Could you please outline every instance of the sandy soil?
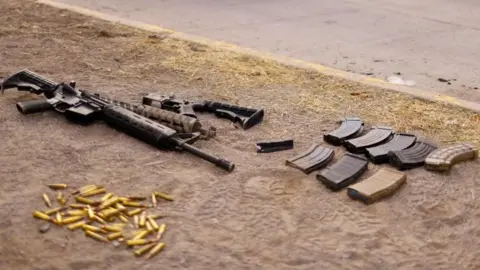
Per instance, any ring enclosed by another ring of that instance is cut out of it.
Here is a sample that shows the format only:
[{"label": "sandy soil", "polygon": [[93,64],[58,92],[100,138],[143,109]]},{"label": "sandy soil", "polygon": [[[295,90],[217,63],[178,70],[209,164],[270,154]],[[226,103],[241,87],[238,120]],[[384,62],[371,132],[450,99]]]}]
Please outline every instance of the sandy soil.
[{"label": "sandy soil", "polygon": [[[215,66],[206,68],[211,77],[204,79],[171,67],[171,55],[177,47],[169,43],[168,50],[157,46],[155,50],[124,52],[140,39],[155,43],[162,42],[163,37],[150,37],[145,33],[93,20],[74,14],[23,1],[0,0],[0,6],[5,16],[0,17],[0,77],[26,67],[58,81],[76,79],[79,86],[128,101],[139,102],[142,95],[148,92],[176,93],[189,98],[201,97],[228,101],[266,109],[266,119],[261,125],[247,131],[237,130],[227,122],[207,115],[200,116],[205,125],[214,124],[218,130],[216,138],[209,141],[199,141],[196,146],[235,162],[236,170],[229,174],[188,154],[160,151],[98,123],[85,127],[68,123],[61,115],[51,112],[25,116],[17,112],[14,102],[33,98],[11,89],[0,98],[1,169],[0,224],[0,269],[7,269],[139,269],[235,269],[480,269],[479,253],[475,248],[478,244],[480,211],[475,201],[480,191],[477,175],[480,171],[478,161],[459,164],[448,174],[443,175],[416,169],[408,172],[407,184],[392,197],[369,206],[350,200],[344,191],[333,193],[317,182],[313,174],[307,175],[284,165],[285,159],[301,152],[314,143],[322,142],[322,133],[336,128],[334,116],[358,111],[326,105],[324,113],[302,109],[297,98],[312,95],[307,86],[301,87],[268,83],[230,88],[227,97],[207,82],[231,80]],[[170,193],[177,200],[159,205],[159,211],[168,215],[165,220],[169,227],[165,240],[167,247],[161,255],[150,261],[135,258],[129,250],[98,243],[86,238],[82,233],[55,228],[43,235],[37,231],[42,222],[32,219],[32,211],[44,208],[40,194],[48,192],[45,183],[62,182],[78,187],[89,183],[102,185],[119,194],[144,195],[154,190]],[[463,139],[476,137],[473,119],[479,119],[477,115],[437,105],[438,111],[453,114],[444,116],[450,123],[439,122],[426,130],[398,121],[403,126],[433,135],[445,125],[457,125],[449,128]],[[295,150],[268,154],[256,154],[254,143],[260,140],[292,137],[295,141]],[[402,97],[383,93],[384,100],[394,102]],[[447,142],[452,133],[438,134],[442,142]],[[371,164],[363,180],[379,168]],[[336,160],[342,156],[342,148],[336,148]],[[321,84],[325,88],[335,80],[330,79]],[[202,53],[201,49],[192,46],[193,52]],[[167,59],[160,64],[150,60]],[[343,106],[358,108],[352,102]],[[369,113],[358,116],[373,119]],[[376,102],[367,98],[364,104]],[[426,106],[412,99],[411,103]],[[391,119],[385,123],[395,125]]]}]

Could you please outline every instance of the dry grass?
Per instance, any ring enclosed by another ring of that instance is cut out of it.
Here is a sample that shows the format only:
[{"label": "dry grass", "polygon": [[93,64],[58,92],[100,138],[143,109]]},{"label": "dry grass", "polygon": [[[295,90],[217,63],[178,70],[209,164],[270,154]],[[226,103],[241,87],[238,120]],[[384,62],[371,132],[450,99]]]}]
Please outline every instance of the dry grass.
[{"label": "dry grass", "polygon": [[[121,48],[130,51],[141,51],[146,54],[155,56],[149,64],[149,68],[167,67],[169,69],[183,73],[189,81],[203,81],[204,86],[219,96],[234,96],[235,89],[258,89],[262,87],[289,87],[305,89],[298,95],[291,93],[299,111],[311,111],[319,113],[324,117],[336,118],[348,115],[359,115],[368,122],[394,126],[399,131],[414,132],[444,143],[452,143],[460,141],[469,141],[480,143],[478,136],[480,129],[480,116],[467,110],[443,104],[424,101],[402,94],[368,86],[354,82],[322,75],[317,73],[288,67],[275,62],[258,59],[232,52],[190,43],[185,41],[166,38],[159,41],[137,38],[130,48]],[[157,52],[168,52],[166,57]]]},{"label": "dry grass", "polygon": [[[301,89],[289,97],[289,104],[293,104],[297,112],[308,111],[315,112],[324,118],[337,118],[346,115],[357,115],[369,122],[394,126],[397,130],[418,132],[444,143],[460,141],[470,141],[479,144],[480,116],[469,111],[445,105],[414,99],[409,96],[367,86],[361,84],[316,73],[284,66],[275,62],[262,60],[216,48],[204,46],[170,38],[167,34],[155,34],[107,23],[64,11],[59,14],[52,8],[29,2],[0,0],[5,15],[1,18],[0,39],[25,38],[27,41],[21,50],[22,55],[16,55],[24,60],[25,66],[31,65],[41,72],[47,72],[71,55],[75,64],[62,71],[66,74],[82,73],[92,77],[99,76],[118,79],[139,79],[155,81],[159,74],[163,72],[175,73],[185,79],[184,84],[198,84],[218,96],[234,98],[239,89],[253,91],[264,88],[282,88]],[[19,6],[30,6],[27,10],[35,10],[26,20]],[[39,42],[40,52],[27,47],[35,40]],[[25,59],[49,59],[50,62],[39,64],[35,61]],[[3,58],[13,57],[13,52],[3,52]],[[99,40],[110,40],[100,47]],[[4,68],[3,72],[12,72]]]}]

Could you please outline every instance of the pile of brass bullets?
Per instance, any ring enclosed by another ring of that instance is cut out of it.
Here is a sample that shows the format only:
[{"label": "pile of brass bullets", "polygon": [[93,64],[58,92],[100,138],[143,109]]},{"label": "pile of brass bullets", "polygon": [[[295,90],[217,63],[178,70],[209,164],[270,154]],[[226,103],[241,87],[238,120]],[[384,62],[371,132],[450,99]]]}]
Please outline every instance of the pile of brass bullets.
[{"label": "pile of brass bullets", "polygon": [[[149,209],[156,207],[158,199],[173,201],[172,197],[164,193],[154,192],[148,197],[122,197],[106,191],[103,186],[93,185],[87,185],[66,195],[62,192],[68,188],[66,184],[51,184],[47,186],[56,191],[56,203],[54,203],[46,193],[41,194],[48,209],[43,211],[34,211],[33,216],[38,219],[44,220],[59,226],[67,225],[70,231],[83,230],[86,236],[105,243],[116,241],[123,243],[130,248],[134,248],[133,253],[138,257],[145,255],[148,260],[163,250],[165,243],[161,241],[167,227],[165,223],[159,225],[156,220],[161,219],[164,215],[147,213]],[[74,202],[69,204],[69,198],[73,198]]]}]

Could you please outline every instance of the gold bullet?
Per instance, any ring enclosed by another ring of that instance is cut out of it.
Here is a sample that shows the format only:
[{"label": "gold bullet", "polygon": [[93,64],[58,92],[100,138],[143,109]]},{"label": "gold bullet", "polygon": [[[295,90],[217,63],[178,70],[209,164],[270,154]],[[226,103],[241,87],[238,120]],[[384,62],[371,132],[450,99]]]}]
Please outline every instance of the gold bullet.
[{"label": "gold bullet", "polygon": [[105,188],[97,188],[99,189],[94,189],[90,190],[87,192],[82,193],[81,196],[86,197],[94,196],[100,194],[104,193],[106,192]]},{"label": "gold bullet", "polygon": [[139,230],[134,231],[133,230],[132,235],[135,236],[146,231],[145,229],[141,229]]},{"label": "gold bullet", "polygon": [[52,219],[46,214],[39,211],[34,211],[33,214],[33,216],[39,219],[41,219],[47,221],[51,221]]},{"label": "gold bullet", "polygon": [[154,194],[158,197],[162,198],[169,201],[173,201],[174,200],[173,197],[165,193],[161,192],[154,192]]},{"label": "gold bullet", "polygon": [[119,211],[123,211],[127,209],[126,207],[119,203],[118,202],[115,206],[115,208],[121,210]]},{"label": "gold bullet", "polygon": [[123,203],[127,201],[129,201],[131,200],[126,197],[118,197],[120,202]]},{"label": "gold bullet", "polygon": [[68,229],[73,230],[83,227],[83,225],[87,222],[83,220],[81,221],[80,221],[76,223],[72,224],[68,226]]},{"label": "gold bullet", "polygon": [[167,226],[166,224],[163,224],[159,227],[158,232],[156,237],[156,241],[160,240],[164,233],[165,233]]},{"label": "gold bullet", "polygon": [[129,216],[133,216],[138,214],[142,212],[143,210],[144,212],[144,209],[138,208],[127,212],[128,217]]},{"label": "gold bullet", "polygon": [[97,215],[94,215],[94,219],[98,222],[103,224],[107,224],[107,222],[103,219]]},{"label": "gold bullet", "polygon": [[127,240],[126,242],[128,246],[143,245],[147,244],[152,243],[152,240],[144,239],[136,239],[134,240]]},{"label": "gold bullet", "polygon": [[108,193],[104,195],[100,200],[102,202],[103,202],[109,199],[113,196],[113,193]]},{"label": "gold bullet", "polygon": [[63,223],[62,222],[62,216],[60,212],[57,212],[56,215],[56,219],[59,224]]},{"label": "gold bullet", "polygon": [[83,219],[83,216],[74,216],[66,218],[64,218],[62,223],[64,224],[68,224],[76,222]]},{"label": "gold bullet", "polygon": [[87,211],[83,210],[69,210],[71,211],[67,211],[67,214],[71,216],[85,216],[87,213]]},{"label": "gold bullet", "polygon": [[146,227],[148,231],[152,231],[153,229],[153,228],[150,223],[149,221],[148,223],[148,219],[145,224],[146,224]]},{"label": "gold bullet", "polygon": [[157,243],[153,243],[146,245],[134,251],[134,254],[137,256],[141,256],[148,251],[153,248],[156,244]]},{"label": "gold bullet", "polygon": [[115,204],[119,201],[119,198],[115,196],[107,200],[100,204],[101,205],[97,208],[100,210],[102,210]]},{"label": "gold bullet", "polygon": [[65,205],[67,202],[65,198],[63,198],[59,200],[59,202],[61,205]]},{"label": "gold bullet", "polygon": [[94,214],[93,210],[90,205],[87,205],[87,211],[89,219],[93,219],[94,218]]},{"label": "gold bullet", "polygon": [[121,203],[124,204],[122,205],[133,207],[145,207],[145,205],[143,205],[137,202],[133,201],[125,201]]},{"label": "gold bullet", "polygon": [[145,230],[135,235],[132,239],[132,240],[136,240],[145,238],[147,236],[152,232],[148,230]]},{"label": "gold bullet", "polygon": [[146,211],[142,212],[141,216],[140,214],[139,225],[140,227],[144,227],[146,222],[146,212],[144,212]]},{"label": "gold bullet", "polygon": [[151,225],[153,229],[157,230],[159,229],[159,225],[156,222],[152,217],[148,216],[147,219],[148,219],[148,223]]},{"label": "gold bullet", "polygon": [[82,204],[77,204],[73,203],[69,205],[70,208],[79,209],[85,209],[86,207],[86,206]]},{"label": "gold bullet", "polygon": [[152,198],[151,196],[152,202],[153,207],[156,207],[157,203],[156,197],[155,193],[152,193]]},{"label": "gold bullet", "polygon": [[126,224],[120,223],[114,223],[112,224],[109,225],[111,226],[123,228],[127,225]]},{"label": "gold bullet", "polygon": [[104,225],[103,224],[100,228],[107,231],[114,232],[121,232],[122,230],[122,228],[114,226]]},{"label": "gold bullet", "polygon": [[55,190],[58,189],[65,189],[67,188],[67,184],[47,184],[48,187]]},{"label": "gold bullet", "polygon": [[156,214],[154,215],[149,215],[149,217],[155,220],[156,219],[165,218],[166,216],[167,215],[160,214]]},{"label": "gold bullet", "polygon": [[119,238],[123,236],[122,232],[116,232],[112,233],[107,236],[108,240],[113,240]]},{"label": "gold bullet", "polygon": [[93,185],[86,188],[82,189],[81,188],[79,195],[82,196],[85,194],[87,194],[92,191],[97,189],[101,187],[97,187],[96,185]]},{"label": "gold bullet", "polygon": [[135,228],[139,228],[139,217],[140,216],[136,215],[135,214],[134,219]]},{"label": "gold bullet", "polygon": [[86,235],[91,237],[97,240],[102,241],[107,243],[110,241],[104,237],[92,231],[86,230],[85,233]]},{"label": "gold bullet", "polygon": [[99,213],[99,216],[108,221],[110,221],[111,218],[113,218],[113,216],[118,210],[114,208],[109,208],[104,210]]},{"label": "gold bullet", "polygon": [[96,185],[90,184],[91,185],[86,185],[73,192],[72,191],[72,195],[80,194],[81,193],[90,190],[88,189],[96,188]]},{"label": "gold bullet", "polygon": [[163,250],[165,246],[165,243],[161,242],[156,245],[156,246],[151,249],[146,258],[149,259],[151,258]]},{"label": "gold bullet", "polygon": [[98,227],[86,224],[84,224],[83,227],[84,230],[87,231],[98,232],[105,233],[107,232]]},{"label": "gold bullet", "polygon": [[125,215],[121,214],[120,213],[119,218],[122,222],[127,223],[130,221],[128,219]]},{"label": "gold bullet", "polygon": [[78,196],[74,198],[76,199],[76,201],[80,203],[89,204],[87,205],[92,205],[96,204],[96,202],[90,199],[79,196]]},{"label": "gold bullet", "polygon": [[110,209],[106,209],[108,210],[104,212],[102,211],[103,214],[106,219],[115,215],[121,212],[121,210],[119,209],[112,208]]},{"label": "gold bullet", "polygon": [[49,198],[47,194],[45,193],[43,193],[42,196],[45,203],[47,207],[51,208],[52,206]]},{"label": "gold bullet", "polygon": [[65,205],[66,203],[66,201],[61,191],[58,191],[57,196],[57,201],[58,201],[60,205]]},{"label": "gold bullet", "polygon": [[61,207],[56,207],[58,208],[50,209],[43,212],[47,215],[51,215],[56,213],[62,210],[65,210],[65,208]]},{"label": "gold bullet", "polygon": [[103,219],[105,219],[105,214],[103,212],[100,212],[96,214]]}]

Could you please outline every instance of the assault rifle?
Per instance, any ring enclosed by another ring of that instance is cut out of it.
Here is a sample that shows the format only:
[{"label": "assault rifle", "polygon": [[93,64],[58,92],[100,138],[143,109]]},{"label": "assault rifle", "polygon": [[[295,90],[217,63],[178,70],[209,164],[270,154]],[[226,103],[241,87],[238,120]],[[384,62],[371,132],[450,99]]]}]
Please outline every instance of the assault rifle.
[{"label": "assault rifle", "polygon": [[234,164],[224,159],[208,154],[190,144],[199,139],[200,133],[178,133],[173,129],[163,125],[141,115],[103,99],[98,95],[92,94],[87,91],[75,88],[75,82],[65,83],[57,83],[41,76],[41,75],[26,69],[16,73],[0,82],[0,90],[3,94],[4,90],[11,88],[16,88],[20,91],[27,91],[39,95],[43,94],[46,100],[35,100],[20,102],[16,104],[17,109],[24,114],[40,112],[52,109],[64,115],[68,120],[86,125],[96,120],[102,120],[112,127],[129,135],[152,145],[163,150],[182,150],[191,153],[220,167],[230,172],[235,168]]},{"label": "assault rifle", "polygon": [[143,104],[175,112],[181,115],[197,118],[195,112],[206,112],[213,113],[220,118],[225,118],[231,121],[236,125],[245,130],[250,128],[260,123],[263,119],[264,113],[264,109],[255,109],[224,103],[206,100],[195,102],[175,98],[175,96],[165,96],[151,93],[141,99]]}]

